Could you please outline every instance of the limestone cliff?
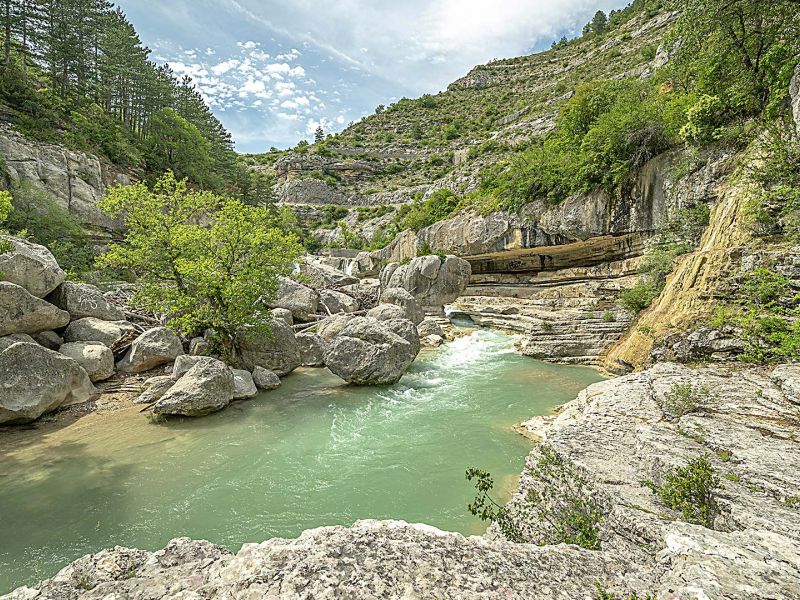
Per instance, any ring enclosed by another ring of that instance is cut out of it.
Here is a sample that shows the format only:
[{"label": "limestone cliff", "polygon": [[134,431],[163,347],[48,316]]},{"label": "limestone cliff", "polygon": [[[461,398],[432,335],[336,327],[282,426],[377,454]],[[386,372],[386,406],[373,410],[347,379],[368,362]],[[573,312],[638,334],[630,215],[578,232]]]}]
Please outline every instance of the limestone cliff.
[{"label": "limestone cliff", "polygon": [[4,162],[3,182],[6,187],[15,187],[25,183],[48,193],[56,203],[73,215],[89,232],[98,237],[106,237],[115,226],[114,222],[101,212],[97,206],[107,186],[117,183],[130,184],[130,175],[110,163],[91,154],[72,150],[60,145],[43,143],[23,135],[4,124],[0,129],[0,156]]}]

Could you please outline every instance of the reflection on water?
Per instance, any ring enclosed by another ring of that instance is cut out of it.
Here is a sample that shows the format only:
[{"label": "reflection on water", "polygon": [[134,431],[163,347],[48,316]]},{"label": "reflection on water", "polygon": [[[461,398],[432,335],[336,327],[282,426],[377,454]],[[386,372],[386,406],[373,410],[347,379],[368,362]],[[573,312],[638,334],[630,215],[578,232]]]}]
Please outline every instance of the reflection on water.
[{"label": "reflection on water", "polygon": [[466,513],[472,490],[463,473],[468,466],[481,466],[510,488],[525,459],[529,443],[509,430],[514,423],[573,398],[581,388],[601,378],[591,369],[543,364],[514,354],[512,338],[489,331],[477,331],[437,350],[423,352],[400,384],[382,388],[349,387],[326,370],[302,369],[287,378],[281,388],[202,419],[175,420],[161,426],[150,424],[135,408],[104,415],[90,415],[65,427],[32,438],[0,455],[0,593],[55,573],[64,564],[80,556],[116,544],[155,550],[177,535],[208,539],[236,550],[244,542],[295,536],[308,527],[349,523],[361,518],[397,518],[467,533],[481,532],[481,524]]}]

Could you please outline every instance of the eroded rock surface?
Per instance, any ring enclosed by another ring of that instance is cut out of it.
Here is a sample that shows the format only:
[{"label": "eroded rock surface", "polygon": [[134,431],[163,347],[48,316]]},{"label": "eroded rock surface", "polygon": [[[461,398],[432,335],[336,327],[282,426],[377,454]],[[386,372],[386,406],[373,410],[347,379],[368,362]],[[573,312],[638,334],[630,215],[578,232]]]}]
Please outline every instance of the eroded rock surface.
[{"label": "eroded rock surface", "polygon": [[0,281],[0,336],[4,336],[18,333],[33,334],[66,326],[70,319],[68,313],[31,294],[24,287],[5,281]]},{"label": "eroded rock surface", "polygon": [[89,400],[95,391],[87,373],[75,360],[34,343],[17,342],[0,345],[0,423],[25,423],[36,419],[46,413],[61,407]]},{"label": "eroded rock surface", "polygon": [[92,317],[107,321],[123,321],[125,317],[124,311],[111,303],[105,298],[100,290],[94,286],[86,284],[77,284],[73,282],[64,282],[55,289],[48,297],[48,301],[60,308],[69,312],[71,319],[75,320],[88,317]]},{"label": "eroded rock surface", "polygon": [[0,271],[3,275],[4,280],[19,285],[38,298],[44,298],[65,280],[66,274],[59,266],[51,252],[45,247],[20,238],[0,234],[0,241],[10,242],[15,248],[11,251],[0,254]]},{"label": "eroded rock surface", "polygon": [[117,368],[122,371],[133,373],[140,373],[164,364],[172,362],[179,356],[184,354],[181,341],[175,334],[163,327],[158,327],[147,331],[134,340],[130,349],[122,360],[118,363]]},{"label": "eroded rock surface", "polygon": [[396,383],[409,367],[419,352],[419,340],[416,328],[410,320],[379,321],[368,317],[356,317],[349,321],[337,336],[328,344],[325,354],[325,364],[334,373],[349,383],[361,385],[386,385]]},{"label": "eroded rock surface", "polygon": [[[529,435],[544,440],[556,451],[570,458],[606,508],[601,530],[602,551],[638,565],[652,573],[645,589],[659,598],[794,598],[800,588],[800,523],[797,500],[800,496],[800,446],[800,408],[790,394],[800,382],[798,370],[790,365],[776,368],[771,376],[754,370],[719,368],[694,370],[678,364],[662,363],[644,372],[591,385],[554,417],[536,417],[521,426]],[[724,487],[718,492],[719,511],[712,529],[682,521],[680,515],[663,504],[641,481],[658,479],[665,468],[684,465],[703,454],[709,458]],[[677,417],[666,398],[679,385],[693,387],[697,408]],[[536,447],[529,458],[515,503],[530,489],[542,489],[542,483],[532,472],[541,452]],[[546,538],[547,524],[542,521],[530,524],[530,539]]]}]

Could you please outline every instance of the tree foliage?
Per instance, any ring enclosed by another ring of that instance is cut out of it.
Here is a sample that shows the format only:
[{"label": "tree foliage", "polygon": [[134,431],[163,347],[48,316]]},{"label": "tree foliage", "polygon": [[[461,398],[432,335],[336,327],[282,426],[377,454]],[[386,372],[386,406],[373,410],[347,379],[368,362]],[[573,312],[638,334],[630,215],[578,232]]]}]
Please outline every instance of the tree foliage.
[{"label": "tree foliage", "polygon": [[264,208],[248,206],[240,201],[189,188],[185,180],[179,180],[170,172],[157,181],[151,191],[143,184],[113,188],[102,202],[101,208],[112,217],[124,217],[126,228],[124,243],[111,246],[98,260],[100,267],[129,270],[138,277],[139,288],[133,301],[147,309],[164,314],[170,327],[187,335],[209,329],[215,330],[227,352],[235,352],[233,341],[238,332],[268,330],[271,315],[264,305],[277,293],[278,276],[289,274],[301,250],[296,237],[285,232],[279,214]]},{"label": "tree foliage", "polygon": [[[187,175],[195,182],[220,188],[235,188],[242,176],[232,145],[231,136],[211,112],[189,77],[178,78],[168,65],[157,65],[149,59],[150,50],[143,45],[135,29],[122,11],[107,0],[3,0],[0,4],[0,26],[3,32],[3,61],[0,70],[0,97],[14,109],[10,119],[25,133],[41,139],[64,142],[73,147],[102,154],[121,166],[157,168],[156,177],[161,175],[166,167]],[[206,163],[193,172],[185,167],[199,154],[188,144],[181,144],[171,152],[172,161],[165,161],[163,151],[151,158],[154,138],[175,136],[177,127],[180,138],[190,134],[207,156]],[[202,170],[203,178],[194,180]]]}]

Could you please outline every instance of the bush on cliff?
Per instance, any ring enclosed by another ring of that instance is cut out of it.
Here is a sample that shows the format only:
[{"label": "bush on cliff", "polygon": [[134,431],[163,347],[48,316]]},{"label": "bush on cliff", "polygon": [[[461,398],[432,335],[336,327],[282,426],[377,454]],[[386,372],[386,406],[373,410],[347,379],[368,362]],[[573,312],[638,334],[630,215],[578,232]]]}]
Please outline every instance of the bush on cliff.
[{"label": "bush on cliff", "polygon": [[489,473],[473,468],[467,470],[466,477],[471,481],[475,478],[478,495],[468,507],[470,513],[496,525],[507,539],[518,543],[557,544],[561,543],[574,544],[592,550],[600,550],[600,525],[604,517],[602,507],[590,489],[589,483],[569,459],[548,445],[541,445],[539,458],[529,472],[537,484],[508,506],[502,506],[489,496],[494,484]]},{"label": "bush on cliff", "polygon": [[684,467],[676,467],[665,471],[660,477],[661,481],[657,484],[651,481],[645,481],[641,483],[650,489],[669,507],[680,512],[683,519],[688,522],[712,528],[715,517],[719,512],[719,508],[716,498],[721,482],[707,456],[701,456],[692,460]]},{"label": "bush on cliff", "polygon": [[286,233],[278,213],[206,192],[189,189],[186,180],[180,181],[169,171],[150,190],[143,184],[113,188],[102,201],[101,208],[112,217],[124,217],[126,226],[124,243],[111,246],[98,260],[99,267],[128,270],[137,277],[139,286],[133,301],[139,306],[165,315],[170,327],[186,335],[210,329],[217,333],[223,350],[229,354],[236,353],[232,341],[241,330],[268,331],[272,313],[263,307],[277,292],[278,276],[290,274],[301,248],[295,235]]}]

